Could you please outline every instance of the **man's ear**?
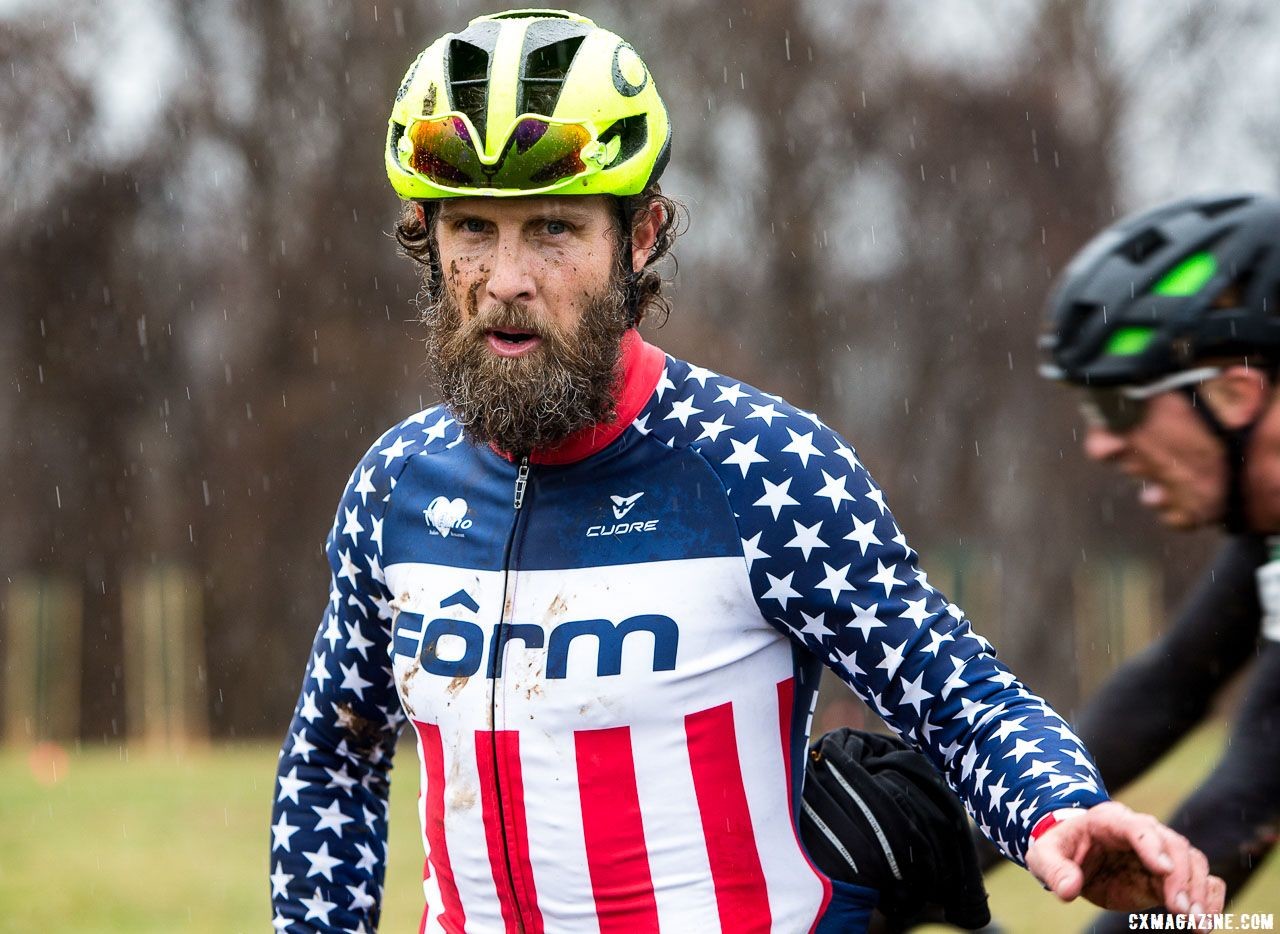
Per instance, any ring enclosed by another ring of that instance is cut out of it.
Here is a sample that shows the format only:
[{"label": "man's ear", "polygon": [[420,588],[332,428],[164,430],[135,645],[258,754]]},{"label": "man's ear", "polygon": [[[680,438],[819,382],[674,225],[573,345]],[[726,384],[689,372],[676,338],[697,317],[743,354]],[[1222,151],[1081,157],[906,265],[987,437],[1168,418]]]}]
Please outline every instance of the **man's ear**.
[{"label": "man's ear", "polygon": [[1270,380],[1264,371],[1243,365],[1232,365],[1224,369],[1222,374],[1205,383],[1200,394],[1220,423],[1227,429],[1239,429],[1251,424],[1261,417],[1269,402],[1272,388]]},{"label": "man's ear", "polygon": [[665,217],[665,210],[659,202],[651,202],[648,206],[636,213],[632,220],[631,255],[631,267],[634,272],[640,272],[645,268],[657,239],[658,232]]},{"label": "man's ear", "polygon": [[426,226],[425,225],[425,206],[420,202],[414,202],[413,205],[419,224]]}]

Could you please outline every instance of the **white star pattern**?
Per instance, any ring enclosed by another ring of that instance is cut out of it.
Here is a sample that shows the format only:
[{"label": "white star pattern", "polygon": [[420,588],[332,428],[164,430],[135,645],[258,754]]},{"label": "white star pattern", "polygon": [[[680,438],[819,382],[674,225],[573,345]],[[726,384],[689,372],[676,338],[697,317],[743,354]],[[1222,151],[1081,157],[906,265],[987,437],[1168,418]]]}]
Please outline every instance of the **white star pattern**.
[{"label": "white star pattern", "polygon": [[762,595],[762,599],[771,599],[779,601],[784,611],[789,600],[801,596],[798,592],[792,589],[791,584],[794,572],[782,578],[776,578],[771,575],[767,575],[770,585],[769,589]]},{"label": "white star pattern", "polygon": [[358,516],[358,509],[354,507],[345,511],[346,519],[344,526],[341,533],[350,537],[353,544],[358,544],[359,534],[365,531],[364,527],[359,523]]},{"label": "white star pattern", "polygon": [[882,647],[884,655],[882,661],[875,666],[886,671],[888,677],[892,678],[904,660],[903,651],[905,647],[905,642],[897,646],[891,646],[886,642]]},{"label": "white star pattern", "polygon": [[833,603],[838,600],[840,592],[851,592],[855,590],[854,586],[846,579],[851,568],[851,564],[838,569],[832,567],[824,562],[823,567],[825,574],[824,579],[816,585],[815,589],[826,589],[830,594]]},{"label": "white star pattern", "polygon": [[857,542],[860,549],[860,555],[865,556],[868,547],[882,544],[881,540],[875,536],[874,531],[876,520],[872,519],[864,522],[854,515],[853,519],[854,527],[852,531],[844,536],[845,540]]},{"label": "white star pattern", "polygon": [[845,476],[833,477],[823,469],[822,476],[825,482],[823,487],[815,493],[815,496],[829,499],[834,513],[838,511],[842,502],[852,502],[855,498],[848,493],[845,487],[847,481]]},{"label": "white star pattern", "polygon": [[329,926],[329,913],[336,907],[335,903],[325,900],[317,886],[312,897],[301,899],[302,904],[306,906],[308,910],[303,920],[317,919],[324,925]]},{"label": "white star pattern", "polygon": [[933,697],[934,694],[921,688],[925,676],[922,671],[913,681],[905,683],[903,697],[899,705],[910,705],[915,708],[917,715],[921,715],[921,706],[923,702]]},{"label": "white star pattern", "polygon": [[733,465],[740,468],[742,477],[746,478],[752,465],[761,463],[765,463],[769,460],[756,451],[758,437],[753,437],[749,442],[741,443],[734,439],[730,439],[734,452],[723,460],[724,465]]},{"label": "white star pattern", "polygon": [[930,615],[929,611],[924,608],[927,602],[926,598],[922,598],[918,600],[905,600],[907,607],[899,616],[899,618],[910,620],[917,628],[923,625]]},{"label": "white star pattern", "polygon": [[774,484],[766,477],[763,482],[765,493],[752,505],[767,507],[772,511],[773,517],[777,519],[782,509],[789,506],[796,506],[800,504],[787,493],[792,481],[789,477],[780,484]]},{"label": "white star pattern", "polygon": [[719,394],[714,402],[727,402],[732,406],[737,406],[740,399],[748,394],[742,390],[741,384],[736,384],[726,387],[719,387]]},{"label": "white star pattern", "polygon": [[342,690],[350,690],[363,700],[363,690],[373,683],[366,680],[360,676],[358,666],[354,663],[350,666],[342,665],[340,662],[339,666],[344,676],[341,686]]},{"label": "white star pattern", "polygon": [[856,604],[852,606],[854,617],[849,621],[848,626],[861,632],[864,640],[869,640],[871,630],[879,628],[885,628],[886,624],[880,621],[878,615],[878,604],[873,603],[868,607],[864,608]]},{"label": "white star pattern", "polygon": [[279,775],[278,780],[279,790],[276,801],[292,800],[295,804],[299,804],[298,792],[307,785],[306,781],[297,778],[297,766],[295,765],[287,775]]},{"label": "white star pattern", "polygon": [[292,735],[293,743],[289,755],[300,758],[304,761],[309,761],[310,754],[315,751],[316,747],[310,743],[306,736],[306,731],[303,729]]},{"label": "white star pattern", "polygon": [[805,621],[805,625],[800,629],[800,633],[814,638],[820,640],[830,635],[825,625],[825,614],[820,613],[815,616],[811,616],[802,612],[802,616]]},{"label": "white star pattern", "polygon": [[309,861],[311,869],[306,873],[307,876],[320,875],[332,883],[333,879],[332,872],[333,868],[341,864],[342,860],[330,855],[329,842],[323,842],[315,852],[303,852],[303,857]]},{"label": "white star pattern", "polygon": [[296,826],[292,826],[288,823],[287,814],[281,813],[278,822],[271,827],[273,838],[272,850],[281,849],[287,852],[291,850],[290,841],[292,835],[302,828]]},{"label": "white star pattern", "polygon": [[676,403],[672,407],[671,412],[663,417],[667,419],[679,419],[682,426],[687,425],[688,419],[693,415],[701,413],[704,410],[693,407],[693,399],[689,398]]},{"label": "white star pattern", "polygon": [[754,561],[761,558],[768,559],[770,555],[762,551],[759,547],[759,542],[763,533],[759,533],[751,539],[743,539],[742,543],[744,551],[744,556],[749,570]]},{"label": "white star pattern", "polygon": [[730,429],[724,420],[725,416],[722,414],[714,421],[708,422],[704,421],[699,423],[702,431],[697,440],[708,439],[712,441],[716,441],[721,433]]},{"label": "white star pattern", "polygon": [[354,487],[353,492],[358,493],[361,498],[361,505],[366,507],[368,493],[376,493],[376,488],[371,481],[375,468],[371,466],[367,468],[359,468],[359,477],[358,481]]},{"label": "white star pattern", "polygon": [[365,638],[362,633],[358,622],[346,624],[348,638],[345,646],[347,650],[359,652],[362,659],[368,660],[367,650],[376,644]]},{"label": "white star pattern", "polygon": [[791,438],[791,443],[782,449],[783,453],[789,453],[794,454],[800,458],[802,466],[807,468],[810,456],[825,456],[812,442],[813,432],[802,435],[787,428],[787,432]]},{"label": "white star pattern", "polygon": [[312,723],[322,715],[315,703],[315,691],[305,692],[304,702],[298,713],[299,717],[305,720],[309,723]]},{"label": "white star pattern", "polygon": [[818,535],[822,525],[821,519],[812,526],[806,527],[797,521],[793,523],[796,534],[784,547],[800,548],[807,562],[813,550],[828,547]]},{"label": "white star pattern", "polygon": [[922,650],[936,657],[944,644],[955,640],[953,636],[949,631],[941,631],[937,629],[929,629],[927,632],[931,643]]},{"label": "white star pattern", "polygon": [[357,871],[366,872],[372,872],[377,864],[378,860],[373,851],[369,846],[361,843],[356,843],[355,846],[360,855],[360,859],[356,864]]},{"label": "white star pattern", "polygon": [[327,668],[327,653],[321,652],[312,658],[311,669],[311,678],[314,679],[319,689],[323,691],[325,687],[325,682],[332,677]]},{"label": "white star pattern", "polygon": [[372,908],[376,903],[375,899],[366,891],[368,883],[363,882],[358,886],[346,885],[345,888],[351,893],[352,899],[350,907],[352,911],[364,911],[365,909]]},{"label": "white star pattern", "polygon": [[349,550],[344,550],[340,552],[340,558],[342,566],[337,576],[348,580],[353,588],[356,586],[356,577],[362,573],[351,560]]},{"label": "white star pattern", "polygon": [[773,402],[763,406],[752,403],[748,403],[752,411],[746,418],[757,418],[763,420],[770,428],[774,419],[785,416],[777,410]]},{"label": "white star pattern", "polygon": [[1019,732],[1023,732],[1027,729],[1022,725],[1026,718],[1011,718],[1003,720],[998,726],[995,732],[996,739],[1000,742],[1004,742],[1013,734]]},{"label": "white star pattern", "polygon": [[423,432],[426,444],[430,444],[433,441],[442,440],[445,436],[446,430],[453,421],[444,414],[431,425],[427,427]]},{"label": "white star pattern", "polygon": [[293,880],[296,876],[284,872],[278,862],[274,865],[272,874],[269,876],[272,886],[272,897],[282,897],[286,895],[287,891],[288,883]]},{"label": "white star pattern", "polygon": [[403,437],[399,435],[391,445],[379,452],[385,459],[384,468],[390,465],[393,460],[404,457],[409,445]]},{"label": "white star pattern", "polygon": [[317,833],[329,829],[340,839],[342,835],[342,827],[354,819],[343,813],[338,800],[334,799],[330,803],[328,807],[322,808],[318,806],[312,806],[312,810],[318,815],[319,819],[314,828]]},{"label": "white star pattern", "polygon": [[883,492],[871,482],[869,476],[867,479],[867,492],[863,495],[878,506],[880,515],[885,515],[887,512],[887,506],[884,500]]},{"label": "white star pattern", "polygon": [[349,794],[356,783],[356,779],[347,772],[347,765],[345,762],[340,769],[335,770],[325,767],[325,771],[329,777],[329,781],[326,785],[326,788],[338,788]]},{"label": "white star pattern", "polygon": [[886,597],[890,596],[892,589],[896,586],[904,586],[905,582],[896,578],[897,565],[887,566],[877,558],[877,573],[868,580],[872,583],[881,584],[884,588]]}]

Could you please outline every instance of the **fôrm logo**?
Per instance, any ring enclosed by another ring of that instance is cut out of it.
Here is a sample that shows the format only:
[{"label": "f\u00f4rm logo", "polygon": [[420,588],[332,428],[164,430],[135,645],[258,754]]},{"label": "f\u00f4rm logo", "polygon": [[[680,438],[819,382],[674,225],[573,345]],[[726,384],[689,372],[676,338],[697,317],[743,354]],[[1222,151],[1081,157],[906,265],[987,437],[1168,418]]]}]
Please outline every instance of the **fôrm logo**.
[{"label": "f\u00f4rm logo", "polygon": [[[471,677],[485,664],[486,676],[494,679],[502,674],[508,644],[519,641],[526,650],[546,649],[545,677],[552,680],[569,678],[570,649],[575,640],[584,639],[595,651],[594,673],[598,678],[622,673],[624,643],[629,637],[636,643],[631,660],[645,657],[643,649],[652,644],[647,671],[674,671],[679,637],[679,625],[668,616],[651,614],[633,616],[616,623],[603,619],[565,621],[548,630],[534,623],[494,624],[488,633],[478,624],[466,620],[439,618],[426,621],[422,615],[402,611],[398,616],[393,649],[396,655],[419,658],[423,672],[447,678]],[[591,657],[581,649],[573,653],[575,668]]]},{"label": "f\u00f4rm logo", "polygon": [[432,500],[423,513],[426,522],[431,531],[447,539],[451,534],[461,537],[463,532],[472,527],[472,520],[466,517],[468,505],[464,499],[460,498],[449,499],[443,496],[439,496]]}]

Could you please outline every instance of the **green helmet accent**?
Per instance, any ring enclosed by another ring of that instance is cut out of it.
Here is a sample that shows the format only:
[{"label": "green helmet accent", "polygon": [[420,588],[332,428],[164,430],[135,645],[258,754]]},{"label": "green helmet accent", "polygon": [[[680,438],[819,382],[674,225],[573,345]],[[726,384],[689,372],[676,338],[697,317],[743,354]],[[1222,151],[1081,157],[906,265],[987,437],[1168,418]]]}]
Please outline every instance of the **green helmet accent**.
[{"label": "green helmet accent", "polygon": [[444,35],[421,53],[404,76],[392,108],[384,154],[389,179],[400,197],[411,200],[474,196],[637,194],[660,175],[670,153],[670,118],[646,66],[629,43],[578,14],[554,10],[519,10],[477,17],[461,32]]},{"label": "green helmet accent", "polygon": [[1114,332],[1108,340],[1103,350],[1103,354],[1107,356],[1132,356],[1142,353],[1152,341],[1156,332],[1154,327],[1124,327]]},{"label": "green helmet accent", "polygon": [[1217,271],[1217,261],[1211,252],[1198,252],[1186,258],[1167,273],[1152,287],[1152,292],[1159,295],[1183,297],[1194,296],[1213,278]]}]

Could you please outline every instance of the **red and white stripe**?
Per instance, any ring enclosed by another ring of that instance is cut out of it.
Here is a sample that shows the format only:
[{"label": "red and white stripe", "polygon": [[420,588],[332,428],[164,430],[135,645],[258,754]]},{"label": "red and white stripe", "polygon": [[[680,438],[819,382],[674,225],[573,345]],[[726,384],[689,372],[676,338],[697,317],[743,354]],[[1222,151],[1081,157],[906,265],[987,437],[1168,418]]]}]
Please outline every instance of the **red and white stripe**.
[{"label": "red and white stripe", "polygon": [[[830,896],[827,881],[812,868],[797,841],[789,809],[787,748],[792,686],[786,681],[777,685],[769,722],[779,725],[763,750],[755,704],[729,702],[683,716],[682,749],[638,747],[630,727],[578,730],[573,733],[573,757],[551,782],[541,781],[532,795],[523,758],[537,744],[538,730],[473,731],[470,742],[445,750],[439,726],[414,720],[423,757],[423,814],[429,871],[422,931],[500,931],[539,934],[545,930],[637,934],[697,926],[708,931],[741,932],[810,929]],[[768,759],[767,777],[743,766],[763,755]]]}]

